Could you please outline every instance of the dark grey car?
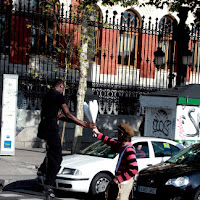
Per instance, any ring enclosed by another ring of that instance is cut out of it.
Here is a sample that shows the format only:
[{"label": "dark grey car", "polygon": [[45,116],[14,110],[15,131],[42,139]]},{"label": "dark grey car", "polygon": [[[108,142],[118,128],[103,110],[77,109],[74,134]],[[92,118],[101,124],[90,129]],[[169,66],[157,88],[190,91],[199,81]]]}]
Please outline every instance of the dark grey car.
[{"label": "dark grey car", "polygon": [[136,178],[135,183],[134,189],[135,199],[140,200],[157,200],[155,199],[164,200],[200,200],[200,143],[191,146],[181,151],[175,155],[165,162],[160,164],[155,165],[140,171]]}]

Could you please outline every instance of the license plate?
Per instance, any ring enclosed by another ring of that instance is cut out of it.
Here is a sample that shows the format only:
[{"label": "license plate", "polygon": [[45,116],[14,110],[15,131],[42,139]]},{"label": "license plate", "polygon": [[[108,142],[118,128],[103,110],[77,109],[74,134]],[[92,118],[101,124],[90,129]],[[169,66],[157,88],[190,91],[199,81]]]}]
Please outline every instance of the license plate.
[{"label": "license plate", "polygon": [[138,186],[138,191],[140,192],[152,194],[156,194],[156,190],[158,190],[156,188],[146,187],[142,186]]}]

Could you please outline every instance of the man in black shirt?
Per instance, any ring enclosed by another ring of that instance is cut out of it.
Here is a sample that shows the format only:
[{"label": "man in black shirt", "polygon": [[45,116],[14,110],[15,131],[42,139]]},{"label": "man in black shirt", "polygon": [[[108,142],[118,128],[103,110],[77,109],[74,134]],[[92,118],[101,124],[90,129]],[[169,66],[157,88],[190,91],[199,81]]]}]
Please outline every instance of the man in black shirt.
[{"label": "man in black shirt", "polygon": [[[61,140],[59,134],[59,128],[57,122],[58,119],[65,121],[69,121],[81,126],[88,128],[94,128],[95,124],[80,120],[70,113],[69,109],[67,105],[65,97],[63,96],[64,88],[64,83],[62,79],[57,79],[53,85],[53,89],[46,93],[43,99],[42,103],[41,120],[38,129],[38,137],[46,140],[47,146],[47,155],[43,162],[38,170],[38,176],[46,175],[46,185],[45,190],[50,196],[54,197],[52,187],[55,181],[57,173],[58,173],[62,159],[62,153]],[[64,114],[58,114],[61,108]]]}]

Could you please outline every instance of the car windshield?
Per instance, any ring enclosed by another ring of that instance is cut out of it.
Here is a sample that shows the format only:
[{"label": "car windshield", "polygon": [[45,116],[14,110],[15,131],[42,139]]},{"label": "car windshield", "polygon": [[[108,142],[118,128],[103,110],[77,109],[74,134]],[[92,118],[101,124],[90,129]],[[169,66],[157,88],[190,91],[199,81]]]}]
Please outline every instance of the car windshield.
[{"label": "car windshield", "polygon": [[168,160],[166,161],[170,163],[183,164],[189,164],[193,165],[194,164],[198,164],[199,166],[200,162],[200,142],[199,144],[195,144],[179,152]]},{"label": "car windshield", "polygon": [[80,151],[80,154],[85,155],[95,156],[100,157],[109,158],[113,158],[117,155],[116,154],[111,148],[111,147],[99,140],[99,141],[96,142],[84,149]]}]

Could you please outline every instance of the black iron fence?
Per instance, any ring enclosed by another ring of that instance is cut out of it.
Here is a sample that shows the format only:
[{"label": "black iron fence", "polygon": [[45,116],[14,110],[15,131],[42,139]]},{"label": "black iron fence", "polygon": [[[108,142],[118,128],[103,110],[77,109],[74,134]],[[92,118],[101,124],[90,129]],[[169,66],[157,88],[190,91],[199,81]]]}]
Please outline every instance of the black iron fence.
[{"label": "black iron fence", "polygon": [[[88,88],[91,88],[92,94],[98,96],[100,106],[98,111],[103,114],[133,114],[140,112],[138,99],[141,94],[152,91],[166,89],[176,85],[179,70],[177,68],[177,43],[174,36],[175,28],[172,17],[166,16],[154,22],[150,19],[142,18],[132,11],[128,10],[120,15],[115,13],[110,17],[109,11],[103,14],[99,8],[93,12],[89,22],[92,38],[89,44],[90,53],[87,55],[90,59],[90,66],[88,72]],[[47,4],[45,1],[33,1],[29,0],[24,4],[19,0],[18,4],[13,4],[12,1],[1,1],[0,6],[0,70],[1,74],[19,74],[19,90],[18,107],[25,109],[40,109],[41,99],[49,84],[58,77],[61,78],[65,77],[67,84],[66,96],[71,110],[74,111],[76,107],[76,95],[79,78],[79,72],[81,40],[82,20],[81,14],[74,11],[72,4],[68,7],[65,5],[56,4],[48,6],[49,12],[45,11]],[[188,47],[192,52],[192,57],[191,64],[187,66],[182,66],[185,79],[183,84],[199,84],[200,80],[199,72],[200,62],[200,39],[199,28],[192,26],[190,32],[190,37],[188,43]],[[163,61],[161,65],[154,66],[154,52],[160,47],[164,53]]]}]

